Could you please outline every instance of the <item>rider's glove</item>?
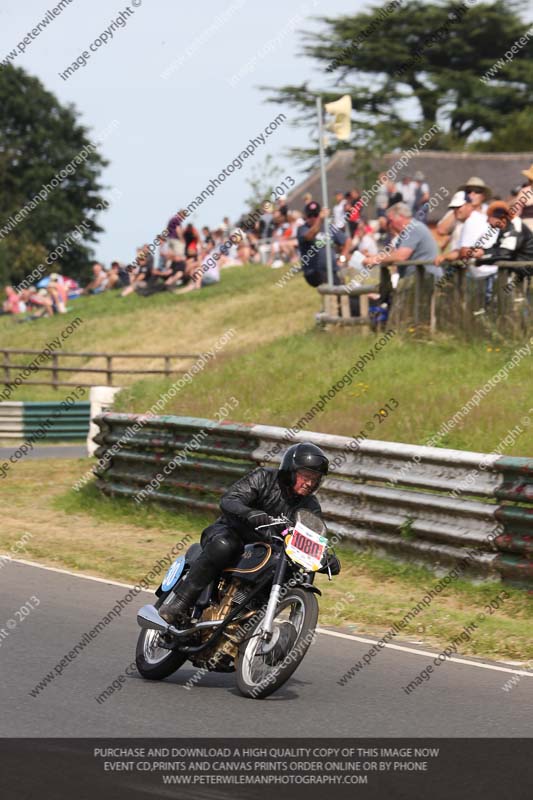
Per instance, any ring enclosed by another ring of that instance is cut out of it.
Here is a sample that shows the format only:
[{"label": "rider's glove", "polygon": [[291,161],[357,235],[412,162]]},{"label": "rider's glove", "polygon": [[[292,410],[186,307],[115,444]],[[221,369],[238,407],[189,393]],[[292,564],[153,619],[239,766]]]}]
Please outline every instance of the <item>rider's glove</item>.
[{"label": "rider's glove", "polygon": [[[247,516],[247,520],[255,529],[261,526],[265,526],[270,524],[271,520],[270,516],[264,512],[256,510],[252,510]],[[263,529],[257,532],[262,535],[267,531]]]}]

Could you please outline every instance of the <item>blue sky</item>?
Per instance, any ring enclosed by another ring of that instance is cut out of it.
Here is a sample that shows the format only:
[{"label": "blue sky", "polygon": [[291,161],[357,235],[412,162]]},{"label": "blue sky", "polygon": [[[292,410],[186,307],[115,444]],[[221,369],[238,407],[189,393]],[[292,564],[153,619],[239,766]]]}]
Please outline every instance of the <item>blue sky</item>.
[{"label": "blue sky", "polygon": [[[351,14],[368,6],[361,0],[270,0],[266,4],[245,0],[205,0],[195,3],[172,0],[130,0],[123,27],[112,24],[128,6],[120,0],[72,0],[13,61],[35,76],[63,102],[74,102],[83,122],[95,136],[117,119],[118,124],[100,148],[110,164],[103,174],[104,183],[120,197],[98,220],[105,229],[94,253],[107,263],[115,258],[129,262],[138,244],[151,240],[164,226],[172,213],[189,203],[283,108],[267,103],[259,85],[278,86],[310,79],[313,86],[327,84],[311,61],[297,55],[300,49],[299,30],[320,27],[311,16]],[[243,199],[250,194],[247,179],[268,153],[295,177],[301,176],[284,154],[288,148],[307,144],[308,130],[284,124],[203,204],[193,219],[200,224],[218,224],[227,213],[234,220],[243,209]],[[0,60],[14,49],[60,0],[3,0],[0,9]],[[86,50],[90,57],[65,81],[59,76]],[[91,51],[89,46],[106,30],[110,40]]]}]

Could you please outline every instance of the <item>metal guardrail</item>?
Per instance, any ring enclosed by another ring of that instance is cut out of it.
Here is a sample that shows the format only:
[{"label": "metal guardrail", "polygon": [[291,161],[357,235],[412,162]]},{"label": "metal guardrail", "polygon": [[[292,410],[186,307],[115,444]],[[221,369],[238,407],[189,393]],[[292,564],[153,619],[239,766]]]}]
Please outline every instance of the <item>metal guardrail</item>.
[{"label": "metal guardrail", "polygon": [[[277,464],[287,445],[301,441],[311,441],[323,448],[336,467],[320,488],[319,497],[330,531],[361,547],[375,549],[405,559],[425,562],[436,568],[456,565],[468,555],[468,569],[474,574],[533,586],[533,461],[525,458],[510,458],[460,451],[367,440],[357,443],[346,437],[307,432],[289,437],[285,429],[261,425],[221,424],[204,419],[170,416],[148,417],[107,412],[94,419],[100,430],[95,439],[99,464],[95,469],[98,487],[107,495],[133,497],[159,475],[164,476],[160,486],[148,496],[153,500],[174,507],[199,508],[217,512],[220,497],[234,481],[258,464]],[[162,469],[184,452],[188,459],[165,476]],[[468,479],[477,469],[479,473],[472,485]],[[189,446],[196,434],[194,452]],[[449,496],[456,489],[458,497]]]},{"label": "metal guardrail", "polygon": [[[108,387],[113,385],[114,376],[118,374],[139,375],[162,375],[168,377],[175,374],[182,374],[187,370],[175,368],[172,364],[172,360],[191,360],[200,358],[200,354],[165,354],[90,353],[82,352],[78,353],[62,351],[51,355],[51,366],[46,366],[39,364],[34,365],[34,371],[39,372],[52,372],[51,379],[46,381],[24,380],[24,385],[40,385],[51,386],[55,389],[62,386],[72,386],[91,387],[102,382],[96,379],[88,383],[78,382],[61,382],[59,373],[68,373],[72,374],[83,373],[105,374]],[[0,367],[3,371],[3,378],[0,382],[7,386],[11,386],[18,375],[28,368],[28,364],[16,364],[11,361],[11,355],[42,355],[42,351],[30,349],[1,348],[0,352],[3,357]],[[143,368],[135,369],[128,369],[113,367],[113,359],[150,359],[163,359],[164,367],[160,369]],[[60,366],[58,361],[63,358],[68,359],[105,359],[106,367],[88,366]]]},{"label": "metal guardrail", "polygon": [[77,441],[86,439],[89,431],[90,411],[90,402],[78,402],[66,407],[59,402],[12,402],[8,401],[0,403],[0,439],[8,439],[25,440],[32,436],[41,441]]}]

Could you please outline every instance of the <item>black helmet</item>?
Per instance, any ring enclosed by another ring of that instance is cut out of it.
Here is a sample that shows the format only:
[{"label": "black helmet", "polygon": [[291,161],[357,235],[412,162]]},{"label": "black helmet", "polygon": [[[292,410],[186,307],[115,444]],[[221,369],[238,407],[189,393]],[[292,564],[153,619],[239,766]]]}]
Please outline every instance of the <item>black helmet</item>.
[{"label": "black helmet", "polygon": [[314,491],[317,490],[323,477],[327,475],[329,466],[329,461],[324,452],[317,446],[311,443],[301,443],[290,446],[284,454],[279,468],[278,479],[281,487],[287,490],[292,490],[295,482],[297,470],[306,469],[317,473],[317,484]]}]

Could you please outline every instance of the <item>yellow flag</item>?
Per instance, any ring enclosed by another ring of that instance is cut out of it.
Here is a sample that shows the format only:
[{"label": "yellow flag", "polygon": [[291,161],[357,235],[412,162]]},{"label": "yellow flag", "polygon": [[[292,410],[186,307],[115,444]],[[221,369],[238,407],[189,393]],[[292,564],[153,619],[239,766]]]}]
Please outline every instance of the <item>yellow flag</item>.
[{"label": "yellow flag", "polygon": [[326,113],[335,115],[335,119],[326,125],[326,128],[334,133],[339,140],[348,140],[351,135],[351,117],[352,105],[351,96],[347,94],[335,101],[325,104]]}]

